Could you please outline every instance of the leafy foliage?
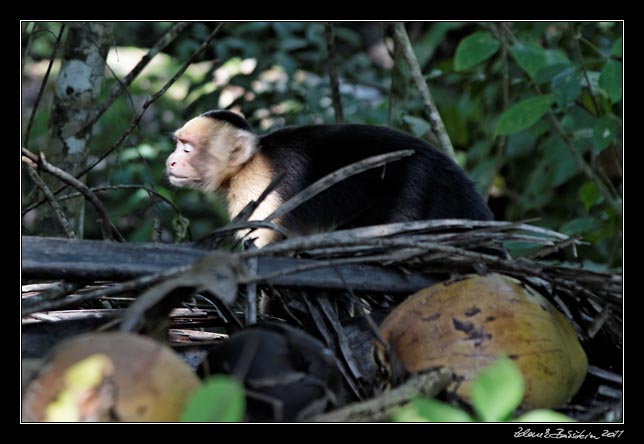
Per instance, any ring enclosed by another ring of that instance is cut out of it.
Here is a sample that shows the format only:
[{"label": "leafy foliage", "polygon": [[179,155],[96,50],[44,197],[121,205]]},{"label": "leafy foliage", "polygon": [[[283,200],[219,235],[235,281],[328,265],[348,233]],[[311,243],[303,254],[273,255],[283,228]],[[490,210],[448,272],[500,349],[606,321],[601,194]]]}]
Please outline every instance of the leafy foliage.
[{"label": "leafy foliage", "polygon": [[181,417],[181,422],[239,422],[243,420],[245,409],[245,396],[243,386],[237,381],[229,376],[219,375],[207,379],[202,386],[191,395]]},{"label": "leafy foliage", "polygon": [[[554,22],[482,23],[426,22],[407,24],[420,63],[457,154],[457,160],[468,171],[495,211],[497,219],[512,220],[538,218],[537,224],[582,236],[591,243],[579,250],[582,259],[606,267],[621,267],[622,24],[609,22],[576,23]],[[163,161],[172,148],[171,133],[190,117],[212,108],[229,108],[242,112],[260,134],[283,126],[334,122],[327,66],[327,50],[323,24],[311,22],[227,22],[210,47],[146,112],[138,127],[119,150],[110,155],[86,178],[91,186],[144,184],[172,202],[175,207],[149,192],[117,189],[102,192],[100,196],[117,227],[132,241],[150,241],[157,218],[165,241],[198,238],[225,222],[227,216],[220,199],[191,191],[171,189],[165,177]],[[347,121],[391,126],[427,139],[430,129],[422,103],[402,58],[383,47],[391,41],[372,37],[388,30],[386,24],[345,22],[335,24],[337,65],[343,109]],[[107,150],[138,114],[145,99],[156,93],[203,41],[216,24],[194,22],[162,53],[158,54],[118,101],[107,111],[94,128],[90,162]],[[121,22],[114,25],[115,48],[110,53],[103,97],[173,24],[165,22]],[[33,35],[23,73],[23,120],[26,124],[60,24],[42,22]],[[44,149],[53,85],[57,75],[56,64],[34,121],[29,149]],[[93,215],[86,218],[86,238],[100,236]],[[393,56],[394,70],[381,60]],[[590,167],[584,172],[580,158]]]}]

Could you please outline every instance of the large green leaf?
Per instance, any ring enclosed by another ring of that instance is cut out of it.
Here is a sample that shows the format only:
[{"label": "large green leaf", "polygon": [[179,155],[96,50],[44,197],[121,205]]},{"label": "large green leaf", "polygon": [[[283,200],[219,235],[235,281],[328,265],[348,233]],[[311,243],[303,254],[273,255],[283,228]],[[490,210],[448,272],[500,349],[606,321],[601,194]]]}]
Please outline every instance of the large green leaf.
[{"label": "large green leaf", "polygon": [[539,121],[544,114],[548,111],[554,100],[553,96],[549,94],[531,97],[523,100],[513,105],[504,112],[500,117],[495,130],[495,135],[509,135],[529,128]]},{"label": "large green leaf", "polygon": [[560,108],[564,109],[574,102],[581,92],[582,88],[580,75],[575,67],[569,67],[553,77],[551,81],[551,89],[556,102]]},{"label": "large green leaf", "polygon": [[513,422],[542,422],[546,423],[557,422],[575,422],[575,420],[569,417],[557,412],[551,410],[543,409],[539,409],[528,412],[513,420]]},{"label": "large green leaf", "polygon": [[524,387],[523,376],[518,368],[510,358],[500,358],[493,364],[483,370],[474,382],[472,388],[471,398],[474,409],[480,419],[486,422],[495,422],[507,420],[519,405],[523,397]]},{"label": "large green leaf", "polygon": [[617,122],[609,114],[595,120],[593,127],[593,151],[596,155],[609,145],[615,139],[617,130]]},{"label": "large green leaf", "polygon": [[599,81],[599,85],[605,90],[612,103],[616,103],[620,101],[622,97],[622,64],[614,59],[609,59],[602,70]]},{"label": "large green leaf", "polygon": [[510,51],[518,65],[528,73],[530,77],[534,79],[537,73],[547,65],[546,54],[544,50],[540,45],[533,43],[527,43],[517,42],[512,47]]},{"label": "large green leaf", "polygon": [[202,387],[191,395],[181,417],[181,422],[240,422],[243,418],[245,411],[245,396],[243,386],[237,381],[230,377],[219,375],[206,380]]},{"label": "large green leaf", "polygon": [[392,419],[397,422],[421,422],[425,421],[434,422],[471,422],[472,418],[464,411],[442,402],[433,399],[423,398],[414,398],[412,402],[395,412]]},{"label": "large green leaf", "polygon": [[456,50],[454,62],[454,67],[456,71],[462,71],[470,69],[489,58],[497,52],[500,46],[499,42],[488,32],[482,31],[470,35],[461,41]]},{"label": "large green leaf", "polygon": [[603,197],[592,181],[588,181],[579,189],[579,199],[584,206],[587,211],[593,206],[601,201]]},{"label": "large green leaf", "polygon": [[564,71],[568,69],[573,68],[573,64],[569,63],[560,63],[550,64],[539,70],[535,76],[534,81],[538,83],[544,83],[549,82],[556,76]]},{"label": "large green leaf", "polygon": [[571,62],[565,52],[561,50],[557,49],[546,49],[545,52],[545,58],[547,65],[562,63],[571,64]]},{"label": "large green leaf", "polygon": [[[542,157],[537,168],[543,168],[543,178],[547,180],[549,188],[555,188],[565,183],[578,174],[579,165],[576,159],[561,137],[555,135],[543,141],[542,148]],[[578,142],[574,148],[579,149]]]}]

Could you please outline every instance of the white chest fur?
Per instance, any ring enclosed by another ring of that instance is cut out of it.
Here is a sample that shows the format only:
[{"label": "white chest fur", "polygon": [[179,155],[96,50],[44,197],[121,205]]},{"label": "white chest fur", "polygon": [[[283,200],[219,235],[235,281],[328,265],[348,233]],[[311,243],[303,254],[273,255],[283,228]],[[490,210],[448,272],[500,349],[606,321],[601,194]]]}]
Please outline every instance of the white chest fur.
[{"label": "white chest fur", "polygon": [[[273,179],[273,172],[265,158],[260,154],[256,154],[231,180],[227,195],[228,211],[231,218],[235,217],[250,201],[258,199]],[[250,221],[263,220],[279,207],[283,202],[276,193],[272,192],[262,201],[249,218]],[[277,233],[269,229],[257,229],[248,237],[257,237],[255,244],[260,248],[276,239]],[[238,236],[243,238],[248,234],[248,230],[238,231]],[[275,223],[279,223],[278,219],[273,221]]]}]

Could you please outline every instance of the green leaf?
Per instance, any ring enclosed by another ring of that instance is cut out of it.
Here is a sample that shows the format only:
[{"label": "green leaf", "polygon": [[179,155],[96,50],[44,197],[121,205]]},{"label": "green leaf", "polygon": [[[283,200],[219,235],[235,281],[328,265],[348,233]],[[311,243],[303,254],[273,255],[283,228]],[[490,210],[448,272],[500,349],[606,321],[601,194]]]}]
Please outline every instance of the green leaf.
[{"label": "green leaf", "polygon": [[597,154],[610,145],[616,136],[617,126],[617,122],[609,115],[605,115],[595,121],[593,128],[593,152]]},{"label": "green leaf", "polygon": [[566,54],[562,51],[558,49],[549,49],[545,51],[545,57],[547,65],[558,64],[571,64],[571,62]]},{"label": "green leaf", "polygon": [[243,386],[236,380],[227,376],[219,375],[207,379],[201,387],[191,395],[181,417],[181,422],[239,422],[243,419],[245,411],[245,395]]},{"label": "green leaf", "polygon": [[456,50],[454,62],[454,67],[456,71],[464,71],[470,69],[491,57],[498,51],[500,44],[489,32],[481,31],[470,35],[462,40],[459,44]]},{"label": "green leaf", "polygon": [[526,132],[520,132],[509,136],[508,138],[506,150],[506,156],[510,159],[523,157],[529,155],[533,150],[537,141],[536,137]]},{"label": "green leaf", "polygon": [[531,97],[523,100],[513,105],[504,112],[500,117],[495,130],[495,135],[509,135],[529,128],[539,121],[540,118],[548,111],[554,100],[553,96],[549,94]]},{"label": "green leaf", "polygon": [[429,422],[429,420],[421,415],[420,414],[415,406],[411,403],[410,403],[394,411],[392,415],[392,421],[397,422]]},{"label": "green leaf", "polygon": [[426,134],[431,131],[431,125],[426,121],[420,118],[408,115],[402,117],[403,121],[408,124],[410,129],[414,135],[418,137],[422,137]]},{"label": "green leaf", "polygon": [[622,56],[622,37],[619,37],[613,44],[611,50],[611,55],[621,58]]},{"label": "green leaf", "polygon": [[616,103],[620,101],[622,97],[622,64],[619,62],[612,59],[609,59],[602,70],[599,81],[600,87],[604,89],[612,103]]},{"label": "green leaf", "polygon": [[425,398],[415,398],[409,404],[402,408],[393,415],[393,420],[397,422],[419,422],[423,421],[436,422],[471,422],[472,418],[464,411],[442,402],[433,399]]},{"label": "green leaf", "polygon": [[533,43],[529,43],[525,44],[517,41],[512,47],[510,51],[518,65],[531,76],[530,77],[534,79],[537,73],[547,65],[545,50],[540,45]]},{"label": "green leaf", "polygon": [[493,364],[483,370],[473,383],[471,396],[474,409],[480,419],[486,422],[502,421],[511,415],[521,402],[524,390],[524,382],[521,372],[510,358],[500,358]]},{"label": "green leaf", "polygon": [[466,23],[460,22],[435,22],[428,30],[426,34],[414,43],[414,50],[420,66],[424,66],[432,57],[439,44],[444,41],[446,35],[449,31],[460,28],[466,25]]},{"label": "green leaf", "polygon": [[574,102],[581,92],[582,88],[581,82],[581,78],[575,67],[570,67],[553,77],[551,83],[551,87],[555,100],[559,107],[564,109]]},{"label": "green leaf", "polygon": [[543,168],[542,177],[547,180],[547,187],[552,189],[565,183],[572,178],[577,175],[579,166],[577,161],[561,137],[554,136],[544,141],[542,147],[543,152],[541,161],[539,163],[539,169]]},{"label": "green leaf", "polygon": [[581,218],[574,219],[566,223],[557,230],[565,234],[570,235],[581,234],[583,235],[597,231],[601,228],[601,222],[595,218],[591,217],[579,217]]},{"label": "green leaf", "polygon": [[579,199],[582,203],[586,210],[588,210],[596,204],[602,200],[602,195],[596,187],[591,181],[588,181],[580,188],[579,193]]},{"label": "green leaf", "polygon": [[538,71],[533,80],[538,83],[543,83],[550,82],[553,78],[567,69],[573,68],[573,65],[570,63],[557,63],[550,65],[548,65]]},{"label": "green leaf", "polygon": [[513,422],[543,422],[547,423],[556,422],[576,422],[575,420],[567,416],[557,412],[551,410],[543,409],[538,409],[526,413],[514,419]]},{"label": "green leaf", "polygon": [[340,26],[336,25],[334,29],[335,34],[338,41],[343,40],[351,45],[355,47],[360,47],[363,43],[362,37],[355,31],[344,26]]},{"label": "green leaf", "polygon": [[280,41],[280,49],[286,52],[292,51],[306,47],[310,44],[306,39],[291,37]]}]

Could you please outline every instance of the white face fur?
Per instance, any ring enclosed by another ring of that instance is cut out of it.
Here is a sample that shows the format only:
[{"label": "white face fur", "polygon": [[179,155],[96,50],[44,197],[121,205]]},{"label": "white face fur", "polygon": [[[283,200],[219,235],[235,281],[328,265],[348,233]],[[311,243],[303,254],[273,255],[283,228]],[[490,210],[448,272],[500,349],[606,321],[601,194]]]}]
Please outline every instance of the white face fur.
[{"label": "white face fur", "polygon": [[238,129],[227,123],[206,117],[200,116],[189,121],[174,134],[177,141],[175,151],[167,158],[166,167],[169,179],[172,184],[179,187],[188,187],[207,192],[214,191],[240,170],[242,166],[252,158],[256,151],[256,136],[250,132]]}]

